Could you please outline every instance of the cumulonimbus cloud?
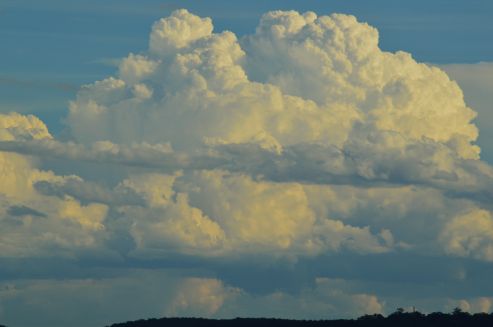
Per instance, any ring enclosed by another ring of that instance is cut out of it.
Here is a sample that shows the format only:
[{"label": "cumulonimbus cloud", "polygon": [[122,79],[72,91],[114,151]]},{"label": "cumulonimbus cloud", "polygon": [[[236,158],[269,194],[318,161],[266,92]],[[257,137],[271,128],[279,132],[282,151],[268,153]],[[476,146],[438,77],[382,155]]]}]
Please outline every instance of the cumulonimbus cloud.
[{"label": "cumulonimbus cloud", "polygon": [[[438,203],[422,216],[441,211],[424,243],[450,255],[455,233],[450,222],[476,210],[488,210],[492,192],[493,169],[479,158],[480,149],[474,143],[479,133],[473,122],[476,113],[465,104],[460,88],[441,69],[417,62],[406,52],[389,53],[378,48],[378,30],[347,15],[318,16],[313,12],[275,11],[263,15],[255,33],[239,39],[229,31],[214,33],[212,20],[179,10],[153,24],[147,50],[123,58],[114,76],[83,86],[70,106],[66,120],[68,133],[73,141],[64,143],[52,138],[44,124],[32,117],[5,115],[0,118],[0,147],[6,160],[24,160],[28,168],[18,170],[12,175],[33,172],[45,176],[27,180],[30,198],[7,196],[8,207],[32,207],[46,197],[60,207],[57,213],[42,212],[48,220],[69,217],[92,236],[90,244],[104,247],[105,240],[123,231],[133,239],[134,249],[125,254],[161,256],[172,251],[189,255],[215,256],[262,251],[274,255],[312,255],[344,249],[361,253],[377,253],[413,248],[412,236],[401,230],[411,218],[411,201],[398,214],[403,224],[395,225],[389,213],[381,212],[381,220],[354,214],[355,198],[346,199],[345,222],[338,218],[339,211],[318,204],[331,201],[337,188],[346,187],[354,194],[366,194],[358,205],[372,207],[379,190],[394,187],[396,194],[434,194]],[[143,172],[127,171],[117,185],[103,187],[75,176],[61,176],[37,170],[34,162],[22,155],[66,159],[75,162],[92,162],[145,168]],[[479,259],[492,260],[481,248],[472,247],[463,254]]]}]

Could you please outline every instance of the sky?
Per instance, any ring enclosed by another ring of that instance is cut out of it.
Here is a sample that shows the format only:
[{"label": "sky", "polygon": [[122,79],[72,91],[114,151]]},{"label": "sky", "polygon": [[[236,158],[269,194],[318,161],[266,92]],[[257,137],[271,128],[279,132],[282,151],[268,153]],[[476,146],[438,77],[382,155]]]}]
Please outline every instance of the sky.
[{"label": "sky", "polygon": [[161,316],[236,317],[273,317],[306,319],[349,318],[368,313],[388,314],[398,307],[415,308],[423,312],[449,311],[456,307],[472,312],[493,312],[493,141],[493,24],[493,2],[485,0],[392,1],[213,1],[33,1],[5,0],[0,3],[0,311],[0,324],[11,326],[102,326],[116,322]]}]

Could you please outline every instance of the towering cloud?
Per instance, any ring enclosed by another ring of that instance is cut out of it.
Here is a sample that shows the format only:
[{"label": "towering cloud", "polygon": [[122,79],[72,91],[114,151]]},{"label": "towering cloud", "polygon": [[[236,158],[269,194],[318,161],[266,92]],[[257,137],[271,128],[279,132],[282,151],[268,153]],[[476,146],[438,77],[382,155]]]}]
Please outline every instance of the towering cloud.
[{"label": "towering cloud", "polygon": [[[124,178],[114,190],[99,186],[99,198],[83,206],[87,196],[70,187],[78,177],[60,177],[31,168],[31,160],[15,154],[2,154],[7,167],[15,162],[17,172],[5,177],[5,194],[17,192],[27,196],[18,176],[31,172],[48,177],[32,179],[22,184],[31,189],[32,196],[62,202],[55,215],[79,222],[81,229],[100,231],[111,229],[112,220],[104,222],[109,205],[123,216],[138,253],[171,248],[188,254],[213,256],[237,252],[283,253],[289,256],[303,254],[312,255],[345,248],[360,252],[385,252],[400,244],[412,244],[412,238],[395,241],[390,225],[372,226],[372,216],[351,225],[332,216],[333,208],[326,207],[323,216],[314,211],[312,204],[341,184],[356,193],[361,186],[378,192],[386,184],[400,185],[395,191],[408,193],[407,184],[418,186],[411,192],[416,195],[436,189],[439,197],[455,197],[477,211],[474,202],[487,202],[491,197],[492,168],[477,160],[480,150],[474,143],[478,130],[471,122],[475,115],[464,103],[460,88],[439,69],[415,62],[408,53],[385,53],[378,48],[378,31],[351,16],[337,15],[317,17],[316,13],[271,12],[264,15],[255,33],[238,40],[232,32],[213,33],[212,21],[180,10],[153,24],[148,52],[130,55],[121,61],[117,75],[83,87],[71,104],[67,120],[69,131],[76,142],[64,144],[53,139],[42,122],[35,118],[14,114],[2,117],[2,149],[21,153],[54,156],[66,159],[149,167],[158,171],[153,175],[123,171]],[[443,245],[445,253],[455,253],[449,239],[459,221],[454,212],[428,241]],[[469,247],[460,254],[490,260],[481,247]],[[319,194],[315,194],[310,183],[319,184]],[[79,188],[90,188],[79,178]],[[344,200],[350,208],[353,199]],[[30,204],[19,201],[16,206]],[[128,195],[123,201],[122,192]]]},{"label": "towering cloud", "polygon": [[339,146],[378,133],[400,136],[400,144],[391,144],[399,147],[428,140],[445,144],[461,158],[478,158],[479,149],[471,143],[477,138],[477,128],[470,122],[476,114],[464,104],[461,89],[439,69],[415,62],[408,54],[401,52],[394,54],[383,52],[378,48],[378,33],[374,28],[357,22],[353,16],[337,15],[317,17],[314,13],[272,12],[264,15],[255,34],[238,41],[235,35],[227,31],[214,35],[210,19],[200,19],[182,9],[155,24],[151,33],[149,52],[139,55],[132,54],[121,62],[118,75],[84,87],[71,106],[68,121],[74,137],[82,142],[108,140],[119,143],[144,141],[154,143],[170,142],[175,148],[187,149],[207,144],[254,143],[281,150],[283,146],[307,142]]},{"label": "towering cloud", "polygon": [[[342,183],[357,192],[360,187],[379,189],[387,184],[399,186],[395,192],[409,193],[407,185],[417,185],[411,193],[416,195],[436,189],[439,197],[455,197],[477,211],[474,202],[489,202],[493,169],[478,160],[479,148],[474,144],[478,129],[470,122],[476,114],[465,105],[460,88],[440,69],[415,62],[408,53],[386,53],[378,48],[378,31],[347,15],[318,16],[314,13],[271,12],[264,15],[255,33],[240,40],[231,32],[213,33],[212,21],[180,9],[152,26],[148,51],[130,55],[122,60],[116,76],[83,87],[69,107],[68,127],[77,145],[44,141],[30,147],[24,140],[16,148],[28,153],[35,147],[71,159],[150,167],[158,170],[156,177],[134,173],[121,183],[141,198],[157,198],[151,192],[164,192],[168,194],[162,201],[149,201],[143,206],[126,206],[118,209],[126,218],[138,252],[172,248],[197,255],[213,256],[240,251],[259,251],[261,247],[289,255],[307,254],[312,255],[345,248],[366,252],[384,252],[399,244],[413,244],[412,237],[396,241],[393,236],[399,227],[382,224],[373,227],[371,216],[352,225],[333,217],[332,208],[325,208],[323,217],[313,211],[310,203],[320,201],[307,184],[319,183],[322,194]],[[435,232],[426,243],[439,245],[448,229],[437,222]],[[416,218],[404,217],[403,225]]]}]

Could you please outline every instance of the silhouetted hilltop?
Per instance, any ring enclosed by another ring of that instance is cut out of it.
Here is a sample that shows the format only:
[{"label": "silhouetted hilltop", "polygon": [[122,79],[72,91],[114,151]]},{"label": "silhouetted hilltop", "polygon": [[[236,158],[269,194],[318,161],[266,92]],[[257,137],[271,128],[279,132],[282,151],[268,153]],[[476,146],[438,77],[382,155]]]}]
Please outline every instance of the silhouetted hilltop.
[{"label": "silhouetted hilltop", "polygon": [[430,327],[451,327],[462,326],[466,327],[485,326],[493,326],[493,314],[480,313],[471,315],[471,314],[463,312],[459,309],[455,309],[453,313],[449,314],[437,312],[426,315],[418,312],[406,313],[400,309],[386,317],[379,314],[367,315],[355,319],[345,320],[295,320],[279,319],[257,318],[242,318],[218,320],[213,319],[193,318],[168,318],[141,320],[114,324],[108,327],[193,327],[264,327],[361,327],[405,327],[409,326]]}]

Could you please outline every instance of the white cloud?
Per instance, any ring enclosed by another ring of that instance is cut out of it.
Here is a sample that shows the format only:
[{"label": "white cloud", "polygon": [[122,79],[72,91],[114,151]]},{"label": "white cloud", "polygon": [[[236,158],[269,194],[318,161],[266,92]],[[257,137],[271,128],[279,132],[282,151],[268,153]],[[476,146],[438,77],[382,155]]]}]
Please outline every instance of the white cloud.
[{"label": "white cloud", "polygon": [[[159,61],[153,61],[141,55],[136,55],[130,54],[128,57],[123,59],[119,65],[119,77],[126,83],[132,85],[140,81],[144,78],[150,75],[155,71],[159,64]],[[143,84],[141,87],[142,88],[146,87]]]},{"label": "white cloud", "polygon": [[219,311],[226,301],[234,301],[235,298],[242,295],[242,291],[236,288],[225,286],[220,280],[203,278],[189,278],[182,281],[178,287],[178,289],[174,296],[171,304],[167,311],[167,316],[186,316],[211,317]]},{"label": "white cloud", "polygon": [[150,51],[156,55],[167,56],[178,49],[183,48],[195,41],[211,35],[213,28],[212,22],[210,18],[201,18],[195,15],[191,14],[187,11],[182,9],[173,12],[169,17],[161,19],[154,24],[152,30],[150,37]]},{"label": "white cloud", "polygon": [[[346,249],[363,253],[377,253],[389,251],[391,244],[387,244],[384,238],[372,234],[368,227],[361,228],[350,226],[329,217],[316,217],[311,209],[303,186],[296,184],[280,184],[254,181],[250,177],[217,171],[203,172],[172,178],[162,175],[145,175],[135,176],[122,184],[131,188],[136,185],[135,192],[148,200],[150,208],[122,208],[121,211],[132,223],[131,232],[137,243],[137,254],[162,255],[175,248],[183,253],[207,256],[221,256],[231,254],[256,254],[260,256],[281,255],[291,257],[302,255],[314,255],[327,251],[331,252]],[[146,185],[139,189],[138,185]]]},{"label": "white cloud", "polygon": [[17,113],[11,113],[9,114],[0,114],[0,139],[4,141],[20,139],[50,139],[52,138],[43,122],[33,115],[24,116]]},{"label": "white cloud", "polygon": [[[34,161],[27,157],[16,154],[1,152],[0,157],[0,177],[2,181],[0,188],[0,224],[1,228],[0,249],[0,257],[20,257],[64,255],[74,256],[77,251],[84,249],[94,249],[101,245],[101,231],[105,229],[102,223],[107,213],[107,206],[102,204],[93,204],[81,205],[79,201],[70,197],[57,198],[44,196],[38,193],[35,186],[38,182],[63,183],[66,177],[56,176],[53,172],[38,170]],[[38,119],[32,116],[23,116],[18,114],[0,115],[0,140],[31,140],[50,141],[52,137],[43,123]],[[23,207],[31,209],[22,212],[11,210],[17,207]]]},{"label": "white cloud", "polygon": [[478,209],[456,216],[446,224],[440,236],[440,239],[447,252],[459,256],[467,256],[488,261],[493,261],[493,218],[491,212],[485,210]]},{"label": "white cloud", "polygon": [[[377,206],[382,197],[364,193],[362,188],[381,194],[388,194],[390,185],[401,188],[397,194],[417,199],[427,192],[441,203],[433,207],[433,226],[423,239],[425,248],[435,246],[441,229],[456,213],[451,210],[469,202],[489,203],[492,192],[493,169],[478,159],[479,148],[474,143],[478,129],[470,122],[476,114],[465,105],[460,88],[442,70],[415,62],[406,52],[388,53],[378,49],[378,31],[348,15],[317,16],[313,13],[271,12],[264,15],[255,33],[239,41],[232,32],[213,33],[212,21],[180,10],[154,24],[151,34],[149,51],[130,55],[121,61],[116,76],[84,86],[70,106],[67,123],[74,142],[63,143],[53,140],[42,123],[29,118],[43,127],[16,129],[4,122],[5,136],[0,145],[3,150],[43,157],[112,164],[124,177],[116,187],[108,188],[73,178],[52,177],[31,182],[33,196],[58,201],[54,215],[67,221],[76,221],[83,230],[101,233],[118,225],[133,237],[136,247],[133,255],[164,255],[170,252],[209,256],[258,252],[293,257],[345,250],[363,253],[378,253],[411,246],[418,226],[408,212],[415,203],[406,203],[398,214],[401,224],[395,224],[390,218],[341,216],[338,205],[355,208],[357,201],[353,196],[328,205],[312,207],[338,185],[353,186],[352,192],[363,196],[360,212]],[[154,174],[137,174],[119,166],[153,169]],[[109,212],[124,216],[125,223],[118,224],[105,218]],[[318,194],[311,188],[305,184],[318,184]],[[422,186],[406,192],[406,185]],[[88,193],[95,191],[100,199]]]},{"label": "white cloud", "polygon": [[[302,16],[295,12],[272,12],[264,15],[255,35],[247,38],[246,46],[248,74],[255,80],[272,83],[280,87],[283,92],[317,102],[327,112],[332,112],[339,106],[343,106],[346,119],[353,115],[352,110],[356,109],[360,119],[372,129],[397,132],[410,141],[426,138],[441,142],[456,140],[463,142],[473,141],[477,136],[477,130],[469,121],[475,116],[474,112],[465,106],[460,88],[441,71],[423,64],[416,63],[409,54],[398,52],[394,54],[383,52],[378,48],[378,32],[368,25],[359,23],[353,16],[339,15],[324,16],[314,19],[314,13],[308,13]],[[477,149],[470,148],[459,150],[462,156],[473,157]],[[343,124],[345,119],[338,119],[339,124]]]},{"label": "white cloud", "polygon": [[493,308],[493,298],[489,297],[475,297],[477,298],[472,298],[457,300],[449,300],[447,307],[448,310],[451,311],[458,307],[459,308],[466,312],[475,313],[479,312],[482,313],[491,313],[491,309]]},{"label": "white cloud", "polygon": [[[477,158],[478,148],[470,143],[477,138],[477,129],[470,122],[476,114],[464,105],[461,90],[439,69],[416,63],[407,53],[390,54],[378,49],[378,33],[371,27],[357,22],[353,16],[338,15],[317,17],[312,13],[301,15],[295,12],[272,12],[264,16],[256,33],[240,43],[230,31],[211,35],[211,20],[199,18],[181,10],[158,22],[153,28],[150,52],[145,56],[130,55],[120,66],[120,79],[109,78],[84,88],[72,104],[68,120],[73,135],[81,142],[108,140],[116,143],[141,142],[159,143],[170,142],[175,149],[199,148],[203,143],[224,144],[253,142],[264,147],[277,149],[297,143],[318,142],[342,147],[346,141],[354,141],[365,136],[352,129],[357,121],[368,132],[393,132],[401,134],[405,144],[411,144],[427,139],[445,144],[461,157]],[[132,91],[136,82],[144,92]],[[154,49],[164,46],[157,54]]]}]

